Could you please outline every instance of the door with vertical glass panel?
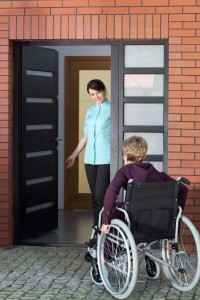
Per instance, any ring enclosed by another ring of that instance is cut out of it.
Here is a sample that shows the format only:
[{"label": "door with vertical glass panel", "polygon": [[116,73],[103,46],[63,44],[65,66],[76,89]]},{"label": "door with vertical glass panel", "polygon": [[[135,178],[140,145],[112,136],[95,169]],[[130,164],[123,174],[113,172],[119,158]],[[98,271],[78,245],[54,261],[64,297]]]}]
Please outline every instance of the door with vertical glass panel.
[{"label": "door with vertical glass panel", "polygon": [[58,90],[58,56],[55,50],[36,47],[23,46],[22,49],[22,73],[21,96],[19,107],[20,118],[19,123],[19,138],[18,142],[19,152],[19,208],[20,212],[19,223],[19,241],[24,240],[37,235],[57,228],[58,224],[58,212],[57,208],[58,194],[57,180],[58,182],[57,167],[58,128],[57,124],[58,118],[58,102],[57,98]]},{"label": "door with vertical glass panel", "polygon": [[[141,136],[147,140],[149,148],[146,160],[151,162],[159,171],[166,169],[167,133],[167,47],[166,43],[162,41],[151,42],[147,42],[132,44],[134,43],[122,43],[120,50],[120,64],[119,68],[120,72],[120,77],[119,114],[119,133],[121,141],[132,135],[137,135]],[[122,162],[122,156],[119,157],[120,161]]]}]

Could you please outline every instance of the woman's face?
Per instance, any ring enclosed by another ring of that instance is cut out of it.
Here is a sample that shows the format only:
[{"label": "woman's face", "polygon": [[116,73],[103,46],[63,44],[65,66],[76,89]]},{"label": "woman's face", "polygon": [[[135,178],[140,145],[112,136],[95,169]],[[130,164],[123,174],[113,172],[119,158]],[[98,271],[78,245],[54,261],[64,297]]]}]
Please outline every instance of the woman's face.
[{"label": "woman's face", "polygon": [[105,91],[101,90],[103,91],[97,91],[93,89],[89,89],[89,94],[93,101],[97,103],[99,105],[103,103],[105,101],[106,95]]}]

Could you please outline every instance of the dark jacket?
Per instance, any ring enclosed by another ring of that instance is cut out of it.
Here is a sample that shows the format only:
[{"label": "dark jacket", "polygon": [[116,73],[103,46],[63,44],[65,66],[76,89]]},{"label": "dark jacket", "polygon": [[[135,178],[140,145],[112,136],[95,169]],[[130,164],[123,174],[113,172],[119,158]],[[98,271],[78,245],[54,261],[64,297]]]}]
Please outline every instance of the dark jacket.
[{"label": "dark jacket", "polygon": [[[154,168],[153,164],[140,162],[136,162],[125,165],[118,170],[115,175],[112,181],[107,188],[104,200],[103,224],[109,224],[111,220],[112,212],[115,205],[116,200],[121,188],[126,189],[127,185],[129,179],[133,179],[137,181],[142,183],[146,182],[150,182],[169,181],[174,179],[169,176],[164,172],[160,172]],[[185,185],[181,183],[180,185],[179,192],[178,203],[183,209],[185,205],[186,199],[187,199],[188,189]]]}]

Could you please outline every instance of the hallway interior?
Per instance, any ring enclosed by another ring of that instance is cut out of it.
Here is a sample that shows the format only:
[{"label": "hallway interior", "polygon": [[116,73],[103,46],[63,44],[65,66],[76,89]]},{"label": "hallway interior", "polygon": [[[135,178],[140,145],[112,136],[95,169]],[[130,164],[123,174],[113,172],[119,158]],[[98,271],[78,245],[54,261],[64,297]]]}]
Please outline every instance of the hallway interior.
[{"label": "hallway interior", "polygon": [[58,210],[58,229],[52,231],[46,234],[43,234],[34,238],[24,241],[23,245],[24,244],[29,245],[48,245],[48,246],[52,245],[59,246],[57,245],[64,246],[68,245],[79,246],[84,246],[86,241],[88,241],[90,237],[92,229],[92,225],[93,217],[91,211],[80,211]]}]

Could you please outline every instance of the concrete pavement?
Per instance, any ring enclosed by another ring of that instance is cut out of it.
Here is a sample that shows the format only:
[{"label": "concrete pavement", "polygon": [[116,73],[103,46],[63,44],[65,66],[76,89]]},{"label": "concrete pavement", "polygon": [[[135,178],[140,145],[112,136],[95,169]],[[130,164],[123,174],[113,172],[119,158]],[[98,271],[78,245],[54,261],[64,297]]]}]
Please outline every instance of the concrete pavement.
[{"label": "concrete pavement", "polygon": [[[85,247],[73,247],[69,246],[63,247],[25,246],[16,246],[10,249],[0,249],[0,300],[16,300],[20,299],[27,300],[33,300],[37,299],[46,300],[84,299],[89,300],[101,300],[114,299],[106,290],[103,286],[97,286],[91,281],[89,272],[90,264],[85,261],[84,256],[86,249]],[[158,280],[149,280],[144,272],[140,272],[138,278],[134,291],[128,299],[153,300],[200,300],[200,283],[191,292],[181,292],[171,287],[163,274]]]}]

